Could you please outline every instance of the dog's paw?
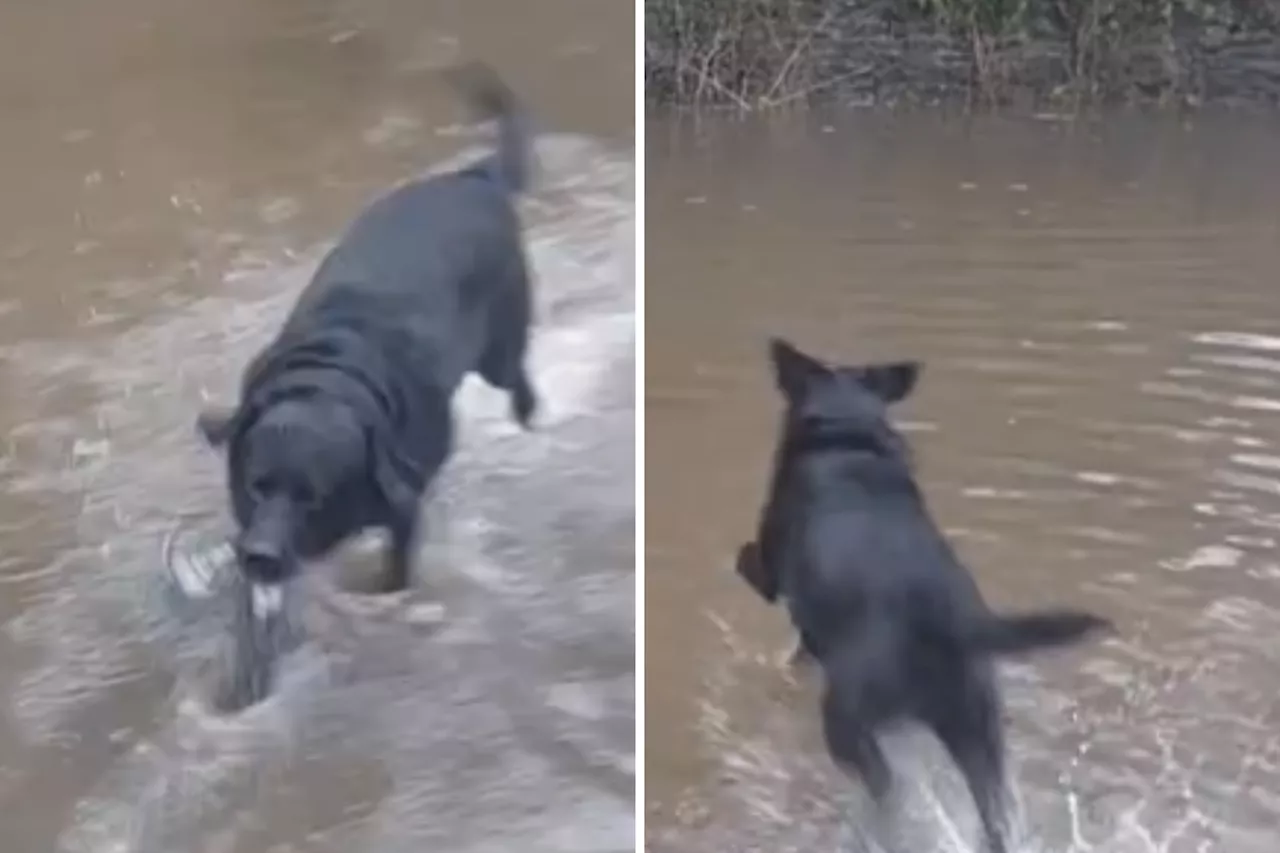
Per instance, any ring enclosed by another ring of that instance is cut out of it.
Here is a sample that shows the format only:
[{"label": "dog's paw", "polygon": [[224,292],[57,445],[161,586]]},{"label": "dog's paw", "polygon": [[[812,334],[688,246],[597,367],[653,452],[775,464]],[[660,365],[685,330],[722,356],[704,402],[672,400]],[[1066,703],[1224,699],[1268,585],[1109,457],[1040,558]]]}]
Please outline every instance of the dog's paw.
[{"label": "dog's paw", "polygon": [[512,416],[524,431],[531,431],[535,429],[535,416],[539,408],[539,402],[536,395],[528,385],[525,383],[517,386],[511,395]]}]

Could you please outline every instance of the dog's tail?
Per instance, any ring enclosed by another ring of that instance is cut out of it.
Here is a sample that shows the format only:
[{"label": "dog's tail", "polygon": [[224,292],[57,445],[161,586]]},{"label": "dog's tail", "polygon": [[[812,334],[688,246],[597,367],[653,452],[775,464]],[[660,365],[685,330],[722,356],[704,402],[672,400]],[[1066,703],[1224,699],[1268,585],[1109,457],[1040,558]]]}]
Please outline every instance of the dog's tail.
[{"label": "dog's tail", "polygon": [[523,192],[530,182],[532,169],[532,134],[531,123],[525,109],[515,94],[491,67],[481,62],[467,62],[449,68],[444,74],[482,119],[497,121],[498,141],[497,151],[490,162],[492,170],[499,181],[513,193]]},{"label": "dog's tail", "polygon": [[990,614],[971,623],[966,633],[966,643],[972,650],[986,653],[1012,655],[1076,642],[1093,633],[1114,630],[1112,623],[1104,618],[1082,611],[1059,610],[1015,615],[1002,615]]}]

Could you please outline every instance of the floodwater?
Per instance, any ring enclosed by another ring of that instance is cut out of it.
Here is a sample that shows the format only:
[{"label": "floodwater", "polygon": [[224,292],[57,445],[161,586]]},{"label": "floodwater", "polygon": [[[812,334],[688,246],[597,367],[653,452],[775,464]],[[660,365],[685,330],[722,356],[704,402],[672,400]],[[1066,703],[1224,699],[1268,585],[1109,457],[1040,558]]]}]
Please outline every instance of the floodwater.
[{"label": "floodwater", "polygon": [[[126,0],[120,3],[13,4],[0,11],[0,113],[6,139],[0,169],[0,418],[6,438],[0,485],[0,803],[7,853],[253,853],[293,851],[624,851],[634,847],[634,279],[633,10],[630,3],[544,0],[540,3],[256,0]],[[508,422],[505,398],[474,380],[460,395],[461,448],[429,505],[420,584],[406,605],[342,591],[339,574],[378,564],[353,548],[343,567],[307,577],[307,642],[285,664],[278,694],[242,715],[222,718],[208,710],[205,672],[226,631],[213,609],[181,611],[163,593],[159,543],[176,521],[215,537],[226,533],[221,459],[194,439],[192,420],[203,400],[231,401],[242,365],[270,336],[331,238],[365,201],[395,182],[481,154],[488,141],[432,74],[461,55],[491,60],[525,97],[540,125],[541,184],[522,205],[540,305],[531,362],[544,405],[538,431],[525,435]],[[442,601],[444,621],[426,627],[404,617],[419,602]]]},{"label": "floodwater", "polygon": [[927,365],[916,394],[898,413],[918,452],[921,479],[936,514],[997,608],[1079,605],[1113,617],[1121,635],[1004,667],[1013,769],[1019,791],[1022,850],[1125,853],[1267,853],[1280,843],[1280,211],[1280,124],[1206,115],[1191,122],[1126,115],[1073,125],[1047,118],[953,121],[934,116],[889,118],[860,113],[756,121],[647,124],[646,781],[649,848],[664,853],[751,851],[968,851],[978,838],[971,803],[942,752],[926,735],[895,735],[889,751],[905,787],[901,813],[892,821],[874,821],[859,787],[834,772],[821,746],[816,717],[817,677],[788,682],[774,660],[791,646],[783,614],[766,610],[731,571],[732,554],[753,531],[766,480],[778,405],[765,359],[765,336],[780,333],[833,360],[917,357]]}]

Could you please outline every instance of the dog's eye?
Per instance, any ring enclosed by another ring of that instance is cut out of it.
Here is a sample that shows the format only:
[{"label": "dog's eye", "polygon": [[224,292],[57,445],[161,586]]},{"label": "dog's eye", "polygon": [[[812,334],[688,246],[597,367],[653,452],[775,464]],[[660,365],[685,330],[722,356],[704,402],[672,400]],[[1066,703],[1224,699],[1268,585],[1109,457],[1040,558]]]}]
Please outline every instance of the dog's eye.
[{"label": "dog's eye", "polygon": [[316,507],[320,502],[318,491],[309,484],[300,484],[294,491],[294,499],[299,506],[310,508]]},{"label": "dog's eye", "polygon": [[269,495],[278,491],[277,485],[273,477],[266,476],[262,476],[251,481],[249,488],[254,495],[261,496]]}]

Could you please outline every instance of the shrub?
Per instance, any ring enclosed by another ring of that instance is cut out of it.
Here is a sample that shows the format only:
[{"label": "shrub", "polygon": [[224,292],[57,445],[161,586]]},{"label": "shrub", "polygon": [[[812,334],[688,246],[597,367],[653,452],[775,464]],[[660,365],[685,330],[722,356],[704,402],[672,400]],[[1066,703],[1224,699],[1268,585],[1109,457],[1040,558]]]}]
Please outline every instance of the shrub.
[{"label": "shrub", "polygon": [[1280,90],[1271,73],[1280,57],[1280,0],[646,0],[646,95],[649,101],[687,105],[730,104],[746,111],[798,102],[839,89],[848,77],[916,77],[917,86],[960,79],[965,90],[998,100],[1010,80],[1090,98],[1183,96],[1211,86],[1202,79],[1205,64],[1229,84],[1233,73],[1241,79],[1241,90],[1255,89],[1265,99]]}]

